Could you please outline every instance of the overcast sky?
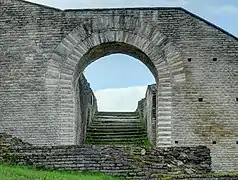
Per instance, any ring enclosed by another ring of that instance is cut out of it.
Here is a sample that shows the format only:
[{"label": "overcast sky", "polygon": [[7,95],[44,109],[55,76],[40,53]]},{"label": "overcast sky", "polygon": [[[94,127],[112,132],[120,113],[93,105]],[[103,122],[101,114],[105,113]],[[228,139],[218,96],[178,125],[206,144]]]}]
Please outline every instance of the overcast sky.
[{"label": "overcast sky", "polygon": [[[154,83],[154,78],[148,69],[139,61],[131,57],[124,55],[117,55],[117,54],[102,58],[88,66],[85,72],[86,77],[90,83],[98,100],[99,110],[120,111],[124,111],[128,110],[131,111],[135,110],[138,101],[144,96],[147,84]],[[129,7],[163,7],[165,6],[182,7],[217,25],[236,36],[238,36],[238,0],[30,0],[33,2],[50,6],[62,9],[71,9],[94,8],[101,8],[116,7],[120,8]]]}]

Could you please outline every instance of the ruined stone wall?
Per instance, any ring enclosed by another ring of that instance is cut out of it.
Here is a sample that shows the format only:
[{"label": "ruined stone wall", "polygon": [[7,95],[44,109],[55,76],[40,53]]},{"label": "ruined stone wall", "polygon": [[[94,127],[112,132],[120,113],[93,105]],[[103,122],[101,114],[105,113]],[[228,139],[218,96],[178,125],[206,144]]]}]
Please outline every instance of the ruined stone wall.
[{"label": "ruined stone wall", "polygon": [[87,127],[92,121],[96,112],[97,112],[97,101],[95,96],[91,88],[90,89],[90,85],[87,81],[86,79],[82,74],[79,79],[79,89],[80,91],[79,96],[80,111],[81,113],[77,123],[76,126],[78,133],[77,137],[78,141],[77,144],[82,144],[85,142],[87,131],[86,133]]},{"label": "ruined stone wall", "polygon": [[24,165],[42,170],[65,170],[76,171],[101,172],[127,179],[168,179],[169,176],[172,179],[198,179],[221,180],[226,179],[233,180],[237,179],[237,174],[230,174],[226,173],[218,174],[210,173],[211,169],[211,161],[209,149],[203,146],[193,147],[185,147],[181,148],[177,147],[169,148],[151,148],[135,147],[107,146],[57,146],[37,147],[25,142],[18,138],[2,133],[0,136],[0,162],[2,162],[17,165]]},{"label": "ruined stone wall", "polygon": [[208,149],[202,146],[189,148],[190,147],[182,148],[177,147],[168,149],[162,148],[158,149],[150,148],[123,147],[117,146],[113,147],[107,146],[84,146],[86,147],[73,146],[37,147],[29,147],[2,149],[0,146],[0,159],[4,162],[9,162],[14,164],[29,165],[27,166],[42,168],[50,170],[71,170],[97,172],[101,172],[118,176],[130,179],[132,178],[149,179],[156,179],[156,174],[179,173],[187,174],[200,173],[205,173],[210,172],[211,168],[210,166],[211,162]]},{"label": "ruined stone wall", "polygon": [[145,98],[138,102],[138,105],[137,110],[139,113],[140,117],[144,123],[146,127],[148,139],[149,140],[151,144],[156,145],[156,93],[157,95],[156,85],[154,84],[148,86],[145,96]]},{"label": "ruined stone wall", "polygon": [[[75,144],[77,140],[74,112],[75,108],[72,104],[73,98],[69,99],[72,95],[71,89],[67,86],[72,77],[68,72],[75,68],[65,62],[63,57],[56,53],[52,54],[61,41],[76,27],[81,24],[88,24],[99,17],[112,18],[117,15],[139,19],[143,23],[150,23],[167,38],[158,46],[164,54],[168,54],[168,50],[179,52],[182,59],[169,66],[158,64],[162,78],[160,82],[164,84],[164,88],[158,88],[157,129],[160,133],[157,137],[157,146],[187,146],[206,145],[210,147],[213,161],[213,170],[238,170],[238,148],[237,144],[238,138],[237,130],[238,126],[237,118],[238,66],[238,42],[237,38],[181,8],[151,8],[119,9],[85,10],[72,10],[62,11],[57,9],[26,3],[20,0],[0,0],[0,114],[0,132],[7,132],[35,144]],[[59,94],[56,84],[51,84],[57,76],[57,84],[61,84],[60,90],[66,94]],[[129,41],[144,44],[133,36]],[[180,72],[185,72],[185,81],[178,83],[182,78]],[[65,74],[58,74],[59,68]],[[173,57],[165,61],[169,64]],[[117,24],[123,26],[123,20]],[[170,83],[168,76],[173,78]],[[164,58],[159,53],[158,58]],[[64,41],[63,45],[69,43]],[[170,45],[173,44],[174,50]]]},{"label": "ruined stone wall", "polygon": [[9,135],[5,133],[0,133],[0,143],[1,147],[11,147],[9,148],[23,147],[32,146],[32,145],[26,142],[25,142],[18,138],[14,137],[11,135]]}]

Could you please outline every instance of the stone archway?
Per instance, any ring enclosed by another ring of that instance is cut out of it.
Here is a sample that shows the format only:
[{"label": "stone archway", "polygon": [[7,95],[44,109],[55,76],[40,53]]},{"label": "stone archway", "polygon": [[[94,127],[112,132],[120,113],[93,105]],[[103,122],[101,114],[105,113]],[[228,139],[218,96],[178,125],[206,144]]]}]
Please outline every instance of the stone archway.
[{"label": "stone archway", "polygon": [[[58,125],[61,130],[62,142],[64,145],[63,136],[72,137],[76,143],[75,123],[77,120],[76,93],[77,95],[76,85],[78,77],[89,64],[99,58],[106,55],[119,52],[133,56],[143,62],[151,71],[154,75],[156,80],[158,92],[157,97],[157,129],[156,146],[161,147],[167,147],[171,146],[172,111],[172,86],[185,80],[184,66],[182,58],[180,54],[168,39],[161,33],[157,27],[136,18],[121,16],[115,16],[105,17],[107,16],[96,19],[93,19],[85,23],[78,26],[63,39],[56,49],[48,63],[46,78],[46,87],[50,87],[49,96],[49,102],[54,103],[56,108],[54,110],[58,117],[61,123]],[[69,125],[68,128],[62,128],[65,124]]]}]

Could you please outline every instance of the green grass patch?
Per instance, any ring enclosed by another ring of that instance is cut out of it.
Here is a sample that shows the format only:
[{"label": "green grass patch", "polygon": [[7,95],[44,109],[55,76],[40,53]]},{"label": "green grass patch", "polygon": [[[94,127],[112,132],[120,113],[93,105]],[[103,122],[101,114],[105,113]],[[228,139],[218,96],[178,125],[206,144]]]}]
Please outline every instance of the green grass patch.
[{"label": "green grass patch", "polygon": [[221,178],[230,177],[238,177],[238,172],[209,172],[211,173],[197,174],[191,174],[191,175],[180,173],[182,174],[169,174],[171,173],[165,174],[153,174],[156,175],[158,178],[158,180],[166,180],[183,179],[198,178],[202,179],[203,178],[216,178],[223,177]]},{"label": "green grass patch", "polygon": [[63,171],[51,171],[39,170],[22,166],[16,166],[5,164],[0,164],[0,180],[120,180],[119,178],[108,176],[102,173],[90,173],[71,171],[73,172]]},{"label": "green grass patch", "polygon": [[143,143],[145,147],[153,147],[153,146],[148,139],[149,138],[146,138]]}]

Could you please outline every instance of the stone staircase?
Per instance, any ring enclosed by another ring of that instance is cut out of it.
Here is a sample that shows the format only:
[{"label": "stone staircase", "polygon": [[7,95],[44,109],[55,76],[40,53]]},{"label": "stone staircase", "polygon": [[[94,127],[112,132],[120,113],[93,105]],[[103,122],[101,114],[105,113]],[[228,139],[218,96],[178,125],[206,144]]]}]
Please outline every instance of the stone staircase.
[{"label": "stone staircase", "polygon": [[143,145],[147,137],[145,129],[141,123],[139,119],[139,116],[137,112],[98,112],[95,116],[95,117],[93,121],[89,126],[87,130],[86,143],[91,144],[106,144],[129,145],[127,144],[136,145]]}]

